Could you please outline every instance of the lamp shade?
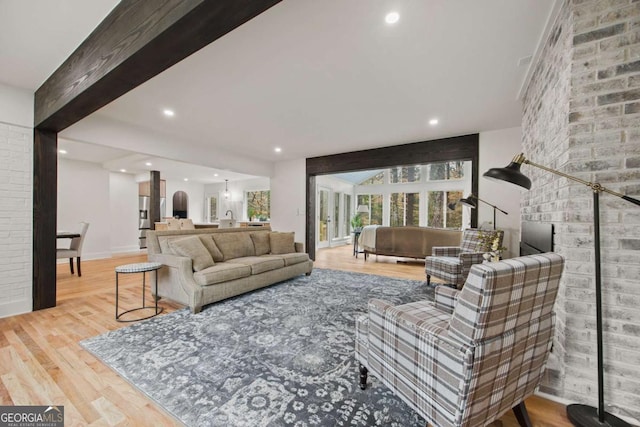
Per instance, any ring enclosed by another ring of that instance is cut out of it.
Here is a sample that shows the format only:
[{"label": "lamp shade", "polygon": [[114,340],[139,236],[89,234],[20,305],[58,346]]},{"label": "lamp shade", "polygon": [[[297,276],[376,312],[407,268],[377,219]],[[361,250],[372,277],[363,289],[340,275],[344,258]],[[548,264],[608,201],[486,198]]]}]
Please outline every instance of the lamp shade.
[{"label": "lamp shade", "polygon": [[357,213],[369,213],[369,209],[368,205],[367,205],[361,204],[363,205],[359,205],[357,209]]},{"label": "lamp shade", "polygon": [[490,179],[508,182],[524,188],[528,190],[531,188],[531,182],[529,178],[520,172],[521,163],[511,162],[509,165],[503,168],[492,168],[483,174],[484,177]]},{"label": "lamp shade", "polygon": [[463,205],[471,208],[474,209],[478,206],[477,205],[472,196],[468,196],[470,197],[460,199],[459,202],[460,203]]}]

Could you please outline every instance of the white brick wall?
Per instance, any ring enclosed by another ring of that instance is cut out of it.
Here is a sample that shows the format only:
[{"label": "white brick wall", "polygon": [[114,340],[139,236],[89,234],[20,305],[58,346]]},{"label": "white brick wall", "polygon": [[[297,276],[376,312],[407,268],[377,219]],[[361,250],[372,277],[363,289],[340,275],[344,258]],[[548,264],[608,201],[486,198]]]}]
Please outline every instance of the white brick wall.
[{"label": "white brick wall", "polygon": [[[564,5],[524,99],[523,133],[525,154],[533,161],[591,181],[596,181],[613,190],[638,198],[640,194],[640,3],[632,0],[567,0]],[[555,223],[557,232],[555,250],[566,257],[567,263],[557,304],[558,330],[554,348],[554,362],[542,390],[573,401],[597,406],[594,267],[593,254],[593,208],[592,193],[587,187],[524,165],[523,171],[533,179],[533,189],[524,195],[522,219]],[[600,206],[602,231],[605,382],[605,403],[611,413],[640,418],[640,308],[640,207],[603,193]]]},{"label": "white brick wall", "polygon": [[0,122],[0,313],[0,317],[31,311],[32,307],[32,174],[33,154],[32,129]]}]

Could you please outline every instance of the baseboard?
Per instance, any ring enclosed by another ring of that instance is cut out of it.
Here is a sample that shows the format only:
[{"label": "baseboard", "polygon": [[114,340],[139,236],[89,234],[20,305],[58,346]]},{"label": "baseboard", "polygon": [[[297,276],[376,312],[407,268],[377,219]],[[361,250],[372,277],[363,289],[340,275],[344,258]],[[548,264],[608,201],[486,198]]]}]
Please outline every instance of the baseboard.
[{"label": "baseboard", "polygon": [[[80,259],[83,261],[112,258],[114,254],[123,254],[142,253],[146,253],[146,250],[141,250],[137,245],[114,247],[111,252],[105,252],[83,253]],[[63,259],[57,259],[57,264],[69,264],[68,258]]]},{"label": "baseboard", "polygon": [[[93,253],[83,253],[81,257],[82,262],[83,261],[94,260],[100,259],[111,258],[113,253],[109,252],[95,252]],[[65,258],[61,259],[57,259],[57,264],[69,263],[69,259],[68,258]]]},{"label": "baseboard", "polygon": [[127,245],[129,246],[125,246],[113,247],[111,249],[111,254],[122,254],[135,253],[139,253],[141,252],[141,248],[137,245]]},{"label": "baseboard", "polygon": [[0,304],[0,318],[8,317],[26,313],[32,312],[32,300],[21,300],[19,301],[14,301],[7,303]]},{"label": "baseboard", "polygon": [[[542,392],[534,392],[535,395],[548,400],[567,406],[571,404],[580,403],[580,402],[571,401],[567,399],[563,398],[557,396]],[[637,420],[631,417],[619,414],[613,414],[617,417],[633,425],[640,425],[640,420]]]}]

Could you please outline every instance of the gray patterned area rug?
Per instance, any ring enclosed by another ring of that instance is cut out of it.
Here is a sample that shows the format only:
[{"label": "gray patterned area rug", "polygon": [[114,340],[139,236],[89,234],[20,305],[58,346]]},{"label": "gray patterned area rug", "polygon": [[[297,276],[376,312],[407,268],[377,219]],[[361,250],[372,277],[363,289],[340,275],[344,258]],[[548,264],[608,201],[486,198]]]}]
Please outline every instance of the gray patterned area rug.
[{"label": "gray patterned area rug", "polygon": [[355,319],[365,311],[368,299],[376,297],[398,304],[432,297],[433,292],[424,282],[401,280],[372,275],[317,269],[309,276],[303,276],[206,307],[201,313],[194,315],[184,309],[82,341],[81,345],[185,424],[189,426],[229,426],[238,427],[269,426],[424,426],[425,422],[371,375],[364,392],[358,386],[358,364],[354,356]]}]

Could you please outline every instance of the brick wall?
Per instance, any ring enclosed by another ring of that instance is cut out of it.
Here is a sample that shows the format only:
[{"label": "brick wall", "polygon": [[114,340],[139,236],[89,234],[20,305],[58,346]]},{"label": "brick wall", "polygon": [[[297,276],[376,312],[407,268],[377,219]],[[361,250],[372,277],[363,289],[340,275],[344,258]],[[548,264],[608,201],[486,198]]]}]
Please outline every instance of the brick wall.
[{"label": "brick wall", "polygon": [[31,311],[32,307],[32,148],[32,129],[0,122],[0,239],[1,243],[0,248],[0,317],[23,312]]},{"label": "brick wall", "polygon": [[[524,98],[523,143],[526,156],[533,161],[590,181],[596,181],[613,190],[638,198],[640,194],[640,2],[632,0],[567,0],[563,5]],[[550,369],[541,390],[573,401],[597,405],[597,377],[593,243],[593,196],[588,187],[524,165],[523,172],[532,178],[533,188],[523,196],[523,219],[555,223],[557,233],[555,250],[566,257],[566,269],[557,303],[558,329]],[[640,207],[603,193],[600,204],[602,237],[605,379],[605,400],[609,412],[640,419],[640,308]]]}]

